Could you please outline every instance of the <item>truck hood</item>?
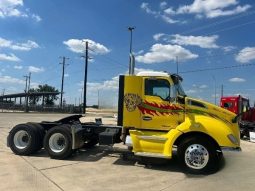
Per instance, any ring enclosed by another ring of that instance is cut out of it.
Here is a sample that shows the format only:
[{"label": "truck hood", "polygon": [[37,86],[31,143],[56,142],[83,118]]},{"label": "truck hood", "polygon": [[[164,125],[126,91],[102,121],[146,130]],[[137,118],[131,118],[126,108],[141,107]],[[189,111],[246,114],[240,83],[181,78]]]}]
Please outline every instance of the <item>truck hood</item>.
[{"label": "truck hood", "polygon": [[186,97],[186,99],[187,111],[190,112],[199,114],[206,115],[216,118],[228,123],[232,123],[232,121],[236,116],[236,114],[225,109],[215,105],[208,102],[192,98],[188,97]]}]

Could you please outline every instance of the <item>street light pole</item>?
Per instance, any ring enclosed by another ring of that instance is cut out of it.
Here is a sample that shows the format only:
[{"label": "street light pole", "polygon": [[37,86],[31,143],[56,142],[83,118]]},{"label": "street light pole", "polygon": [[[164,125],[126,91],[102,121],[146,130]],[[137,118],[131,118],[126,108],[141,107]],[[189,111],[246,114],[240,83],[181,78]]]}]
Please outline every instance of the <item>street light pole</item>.
[{"label": "street light pole", "polygon": [[130,32],[130,55],[132,52],[132,40],[133,36],[132,38],[132,33],[135,28],[136,27],[128,27],[128,29]]}]

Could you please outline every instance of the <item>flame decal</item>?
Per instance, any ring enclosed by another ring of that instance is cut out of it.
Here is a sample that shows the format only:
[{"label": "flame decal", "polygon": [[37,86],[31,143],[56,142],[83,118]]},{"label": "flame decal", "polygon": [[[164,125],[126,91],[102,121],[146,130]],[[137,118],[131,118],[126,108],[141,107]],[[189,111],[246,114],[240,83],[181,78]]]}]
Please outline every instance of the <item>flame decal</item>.
[{"label": "flame decal", "polygon": [[172,104],[159,104],[154,102],[152,103],[145,100],[145,101],[138,105],[138,109],[143,113],[141,114],[146,114],[154,116],[157,115],[157,116],[162,115],[179,115],[179,112],[184,112],[184,108],[183,107]]}]

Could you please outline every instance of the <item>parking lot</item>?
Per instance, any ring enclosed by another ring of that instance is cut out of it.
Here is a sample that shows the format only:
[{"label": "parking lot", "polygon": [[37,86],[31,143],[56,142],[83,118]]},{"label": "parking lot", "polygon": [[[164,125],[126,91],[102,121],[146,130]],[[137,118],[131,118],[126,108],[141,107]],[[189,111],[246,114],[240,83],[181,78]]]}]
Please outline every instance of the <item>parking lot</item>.
[{"label": "parking lot", "polygon": [[[152,161],[142,161],[133,159],[127,160],[123,160],[120,153],[124,145],[117,145],[113,148],[96,146],[94,149],[80,151],[67,160],[54,160],[49,158],[43,150],[32,156],[20,156],[14,155],[6,145],[6,137],[11,128],[17,124],[30,121],[33,122],[39,122],[44,120],[51,121],[59,119],[67,115],[59,114],[44,114],[4,113],[0,113],[0,190],[45,190],[49,191],[68,190],[108,191],[117,190],[162,191],[169,190],[173,191],[178,190],[182,191],[213,190],[227,190],[231,191],[240,190],[255,190],[255,143],[244,141],[241,142],[242,152],[225,152],[220,171],[214,174],[208,175],[193,175],[183,172],[178,165],[178,161],[175,159],[168,161],[162,161],[158,162]],[[105,116],[102,123],[114,124],[116,119]],[[92,114],[88,117],[84,118],[85,121],[93,121],[95,117]]]}]

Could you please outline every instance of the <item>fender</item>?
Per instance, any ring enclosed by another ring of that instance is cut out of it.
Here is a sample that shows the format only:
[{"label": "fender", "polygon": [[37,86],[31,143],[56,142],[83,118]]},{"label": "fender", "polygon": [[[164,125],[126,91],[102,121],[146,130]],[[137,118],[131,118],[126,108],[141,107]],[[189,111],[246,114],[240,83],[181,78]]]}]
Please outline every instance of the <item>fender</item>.
[{"label": "fender", "polygon": [[[235,134],[237,133],[232,130],[234,129],[238,129],[237,123],[231,123],[207,116],[203,115],[187,115],[184,122],[177,127],[177,129],[183,133],[194,132],[201,132],[206,134],[213,138],[218,144],[221,147],[239,147],[240,143],[238,135]],[[229,135],[233,135],[238,140],[237,144],[232,143],[228,137]]]}]

